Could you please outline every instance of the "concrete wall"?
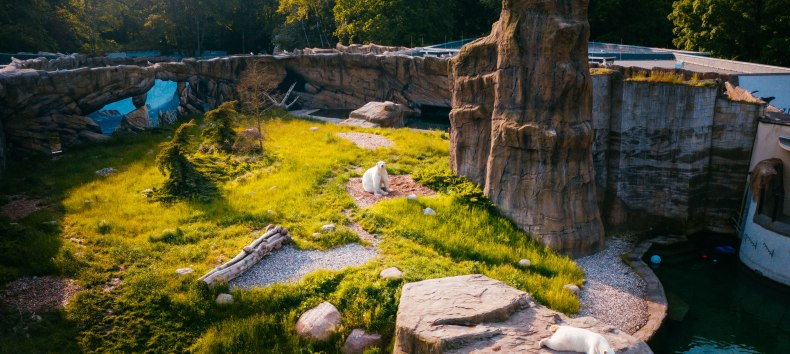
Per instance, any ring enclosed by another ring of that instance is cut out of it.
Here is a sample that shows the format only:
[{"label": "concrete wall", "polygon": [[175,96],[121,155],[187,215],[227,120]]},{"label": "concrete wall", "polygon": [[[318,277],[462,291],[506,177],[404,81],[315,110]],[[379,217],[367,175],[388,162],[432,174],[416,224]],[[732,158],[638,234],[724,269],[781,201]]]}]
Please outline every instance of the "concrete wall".
[{"label": "concrete wall", "polygon": [[786,285],[790,286],[790,274],[787,269],[790,269],[790,236],[781,235],[758,224],[753,222],[756,210],[756,203],[749,197],[747,220],[744,227],[739,255],[742,262],[750,268],[764,276]]},{"label": "concrete wall", "polygon": [[757,118],[762,115],[762,105],[730,101],[718,95],[718,87],[699,87],[666,83],[623,81],[622,76],[616,74],[594,75],[593,119],[596,136],[593,146],[597,182],[601,199],[603,217],[610,228],[636,230],[664,229],[668,231],[687,234],[705,230],[721,232],[733,232],[731,219],[737,215],[746,179]]}]

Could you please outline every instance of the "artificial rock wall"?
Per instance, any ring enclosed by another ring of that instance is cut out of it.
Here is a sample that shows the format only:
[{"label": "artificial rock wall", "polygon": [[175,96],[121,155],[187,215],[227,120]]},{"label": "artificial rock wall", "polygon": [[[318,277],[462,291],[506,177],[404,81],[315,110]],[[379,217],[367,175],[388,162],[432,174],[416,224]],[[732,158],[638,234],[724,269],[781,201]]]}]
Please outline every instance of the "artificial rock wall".
[{"label": "artificial rock wall", "polygon": [[489,36],[466,45],[451,62],[452,100],[451,165],[454,171],[482,186],[485,193],[500,211],[547,246],[572,255],[582,255],[599,249],[603,244],[604,232],[596,196],[592,152],[593,129],[592,120],[592,86],[587,59],[589,28],[587,20],[587,1],[569,0],[546,1],[536,0],[505,0],[500,18]]},{"label": "artificial rock wall", "polygon": [[87,115],[110,103],[130,97],[140,97],[148,92],[156,79],[179,82],[178,91],[181,100],[179,110],[181,116],[197,114],[230,100],[237,99],[236,86],[245,70],[254,62],[261,63],[265,70],[264,80],[285,90],[293,83],[301,104],[308,107],[356,109],[373,100],[377,101],[388,100],[418,108],[423,105],[449,106],[447,59],[346,53],[334,51],[329,53],[279,56],[239,56],[197,61],[192,59],[186,59],[179,62],[152,62],[138,59],[122,61],[140,65],[101,66],[111,59],[70,56],[49,61],[40,59],[14,63],[0,72],[0,122],[4,125],[7,142],[4,146],[13,153],[50,153],[53,134],[58,136],[63,150],[84,142],[101,140],[101,130]]},{"label": "artificial rock wall", "polygon": [[719,86],[696,86],[666,83],[625,81],[620,73],[594,75],[593,122],[596,137],[593,143],[595,169],[603,218],[610,228],[645,231],[658,230],[689,234],[700,231],[733,232],[731,219],[738,213],[747,174],[757,120],[762,114],[765,105],[733,101],[719,93]]}]

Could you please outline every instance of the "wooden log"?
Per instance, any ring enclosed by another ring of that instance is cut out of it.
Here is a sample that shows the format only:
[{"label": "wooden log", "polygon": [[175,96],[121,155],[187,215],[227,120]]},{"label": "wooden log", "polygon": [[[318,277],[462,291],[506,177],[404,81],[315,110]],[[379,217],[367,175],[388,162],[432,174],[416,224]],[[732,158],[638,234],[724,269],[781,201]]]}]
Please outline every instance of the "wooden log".
[{"label": "wooden log", "polygon": [[245,250],[248,248],[251,250],[256,248],[260,243],[276,234],[278,234],[278,232],[276,228],[273,229],[268,231],[258,238],[245,248]]}]

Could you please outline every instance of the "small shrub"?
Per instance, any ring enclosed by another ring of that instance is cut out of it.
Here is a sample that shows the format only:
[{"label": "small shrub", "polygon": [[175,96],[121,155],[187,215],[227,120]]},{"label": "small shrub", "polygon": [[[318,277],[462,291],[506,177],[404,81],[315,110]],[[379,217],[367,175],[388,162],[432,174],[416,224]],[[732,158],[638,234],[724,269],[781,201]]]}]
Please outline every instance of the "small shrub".
[{"label": "small shrub", "polygon": [[239,113],[235,110],[236,100],[224,103],[215,109],[206,113],[205,118],[206,127],[203,130],[202,135],[205,140],[201,150],[210,151],[216,150],[222,152],[229,153],[233,151],[233,146],[237,139],[237,135],[233,127]]},{"label": "small shrub", "polygon": [[167,202],[180,198],[195,199],[207,202],[218,194],[217,188],[204,176],[197,171],[187,157],[189,142],[187,130],[195,125],[191,122],[183,124],[176,130],[172,139],[160,145],[162,149],[155,159],[160,172],[168,178],[162,188],[154,191],[159,200]]},{"label": "small shrub", "polygon": [[149,239],[150,242],[162,242],[172,244],[181,244],[186,243],[185,241],[184,232],[179,228],[174,229],[164,229],[161,233],[150,236]]},{"label": "small shrub", "polygon": [[100,234],[105,235],[109,233],[112,229],[112,227],[108,221],[106,220],[102,220],[98,223],[97,228],[97,232]]}]

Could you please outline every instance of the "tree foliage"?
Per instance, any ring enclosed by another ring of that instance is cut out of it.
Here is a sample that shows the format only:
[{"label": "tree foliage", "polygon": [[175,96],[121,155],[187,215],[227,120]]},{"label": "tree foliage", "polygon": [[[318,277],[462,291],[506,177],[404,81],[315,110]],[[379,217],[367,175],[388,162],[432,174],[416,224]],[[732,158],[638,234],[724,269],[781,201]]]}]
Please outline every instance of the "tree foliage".
[{"label": "tree foliage", "polygon": [[[166,55],[174,54],[188,56],[201,55],[207,50],[222,50],[230,53],[271,52],[278,47],[285,50],[310,47],[332,48],[339,40],[345,44],[373,42],[386,45],[419,46],[486,35],[500,12],[502,0],[40,0],[10,1],[0,2],[0,51],[54,51],[99,54],[113,50],[157,50]],[[790,65],[790,0],[590,0],[589,15],[592,40],[606,42],[707,51],[717,56],[780,65]]]},{"label": "tree foliage", "polygon": [[230,101],[224,103],[218,107],[206,113],[205,118],[205,127],[202,131],[202,135],[204,139],[204,146],[210,150],[219,151],[227,153],[232,152],[234,142],[236,141],[237,135],[233,127],[237,119],[238,113],[235,109],[237,101]]},{"label": "tree foliage", "polygon": [[189,146],[189,129],[194,127],[194,121],[180,125],[176,130],[171,140],[160,144],[161,149],[156,159],[156,163],[160,172],[168,178],[161,189],[156,189],[156,194],[159,200],[166,201],[172,201],[178,199],[192,199],[204,201],[212,199],[218,192],[215,186],[195,168],[188,158]]},{"label": "tree foliage", "polygon": [[667,15],[671,12],[673,0],[591,0],[588,15],[591,28],[591,40],[601,42],[618,43],[666,48],[671,48],[673,36],[672,32],[673,26]]},{"label": "tree foliage", "polygon": [[436,0],[336,0],[334,11],[335,21],[337,25],[336,35],[344,43],[360,43],[375,42],[379,44],[390,45],[418,46],[443,42],[487,34],[498,15],[497,7],[490,2],[482,2],[478,0],[460,0],[456,1]]},{"label": "tree foliage", "polygon": [[790,0],[682,0],[674,2],[673,10],[669,17],[675,25],[674,32],[676,36],[673,42],[680,49],[708,51],[716,56],[748,61],[754,61],[778,65],[790,65],[790,11]]}]

